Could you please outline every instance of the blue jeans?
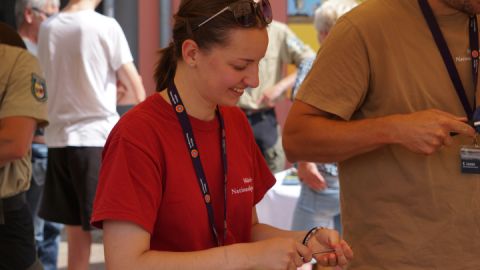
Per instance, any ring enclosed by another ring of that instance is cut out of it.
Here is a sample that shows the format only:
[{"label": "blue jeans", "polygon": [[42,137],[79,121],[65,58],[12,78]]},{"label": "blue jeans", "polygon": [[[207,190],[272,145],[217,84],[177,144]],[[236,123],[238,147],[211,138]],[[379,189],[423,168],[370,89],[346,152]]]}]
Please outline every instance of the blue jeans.
[{"label": "blue jeans", "polygon": [[334,228],[340,232],[341,231],[340,218],[339,186],[338,181],[338,177],[325,175],[324,176],[326,180],[328,188],[322,191],[316,191],[311,189],[305,184],[301,182],[301,192],[294,212],[292,226],[292,230],[308,230],[316,226],[320,226],[330,228]]},{"label": "blue jeans", "polygon": [[47,221],[41,218],[37,215],[43,192],[45,181],[47,161],[47,153],[48,149],[46,145],[40,144],[32,144],[32,177],[30,189],[27,192],[27,202],[31,210],[33,219],[37,253],[39,258],[43,265],[45,270],[56,270],[57,268],[58,249],[59,249],[60,236],[63,225],[56,223]]},{"label": "blue jeans", "polygon": [[35,236],[37,247],[37,253],[40,260],[44,267],[44,270],[56,270],[57,268],[58,253],[60,240],[61,231],[63,228],[63,224],[47,221],[42,219],[37,216],[36,218],[42,222],[44,226],[40,225],[37,228],[37,222],[35,219]]}]

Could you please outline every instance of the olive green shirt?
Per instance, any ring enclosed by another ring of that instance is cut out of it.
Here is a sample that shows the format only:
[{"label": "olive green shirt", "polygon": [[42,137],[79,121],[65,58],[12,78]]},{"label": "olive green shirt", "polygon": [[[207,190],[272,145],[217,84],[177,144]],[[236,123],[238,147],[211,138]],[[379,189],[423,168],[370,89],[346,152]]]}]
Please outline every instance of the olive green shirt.
[{"label": "olive green shirt", "polygon": [[[30,117],[36,119],[39,125],[43,126],[47,124],[47,96],[45,84],[39,65],[35,57],[25,50],[16,47],[0,44],[0,57],[1,61],[0,70],[0,121],[5,118],[9,117],[18,116]],[[30,151],[27,155],[20,159],[12,161],[0,168],[0,198],[5,198],[10,197],[28,189],[30,184],[31,172],[31,155]]]},{"label": "olive green shirt", "polygon": [[298,67],[302,61],[315,56],[313,51],[309,46],[304,44],[285,24],[275,21],[273,21],[267,28],[269,41],[265,57],[259,62],[259,86],[255,88],[247,88],[237,104],[242,108],[254,110],[267,108],[265,104],[258,104],[263,92],[273,86],[283,78],[285,65],[289,64],[293,64]]}]

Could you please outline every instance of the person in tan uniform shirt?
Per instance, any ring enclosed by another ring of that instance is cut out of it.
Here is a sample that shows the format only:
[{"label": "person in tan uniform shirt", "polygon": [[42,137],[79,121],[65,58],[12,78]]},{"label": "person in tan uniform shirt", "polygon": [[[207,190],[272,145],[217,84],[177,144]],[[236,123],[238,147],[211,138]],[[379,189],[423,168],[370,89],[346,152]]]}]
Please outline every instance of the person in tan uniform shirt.
[{"label": "person in tan uniform shirt", "polygon": [[[462,145],[471,145],[476,131],[467,123],[466,109],[462,106],[417,0],[369,0],[341,18],[330,32],[300,90],[286,122],[283,145],[290,161],[305,160],[323,162],[339,161],[342,217],[345,237],[353,246],[356,256],[349,269],[356,270],[398,269],[403,270],[448,269],[479,270],[480,266],[480,179],[479,174],[462,174],[460,168],[460,150]],[[445,38],[470,104],[474,104],[475,95],[469,46],[469,14],[477,14],[480,10],[480,1],[427,0]]]},{"label": "person in tan uniform shirt", "polygon": [[25,199],[25,191],[30,187],[31,169],[31,154],[30,147],[36,126],[43,126],[47,125],[47,110],[46,103],[47,97],[44,79],[40,76],[41,72],[36,58],[24,49],[6,45],[6,42],[20,46],[25,46],[19,36],[15,34],[14,30],[0,23],[0,58],[3,62],[0,66],[0,269],[43,269],[36,258],[33,228],[33,220],[28,206]]},{"label": "person in tan uniform shirt", "polygon": [[269,42],[265,56],[261,61],[259,65],[259,86],[255,88],[247,88],[239,100],[238,105],[245,113],[253,130],[256,141],[262,152],[271,171],[275,173],[284,169],[285,163],[285,155],[281,143],[280,130],[277,120],[274,108],[275,104],[279,101],[285,91],[291,88],[295,82],[296,74],[295,72],[283,78],[285,65],[289,64],[293,64],[298,67],[304,61],[315,55],[312,49],[306,45],[284,24],[273,20],[272,23],[267,27]]}]

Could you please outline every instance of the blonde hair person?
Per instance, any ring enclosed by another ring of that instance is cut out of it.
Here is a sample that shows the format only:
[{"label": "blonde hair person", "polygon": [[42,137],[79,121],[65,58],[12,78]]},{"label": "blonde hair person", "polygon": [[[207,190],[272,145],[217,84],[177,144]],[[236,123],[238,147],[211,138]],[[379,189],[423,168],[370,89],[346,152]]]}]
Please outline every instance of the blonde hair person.
[{"label": "blonde hair person", "polygon": [[318,39],[320,43],[327,37],[328,33],[338,19],[344,14],[359,4],[354,0],[326,0],[320,7],[316,9],[314,16],[314,25],[317,31]]}]

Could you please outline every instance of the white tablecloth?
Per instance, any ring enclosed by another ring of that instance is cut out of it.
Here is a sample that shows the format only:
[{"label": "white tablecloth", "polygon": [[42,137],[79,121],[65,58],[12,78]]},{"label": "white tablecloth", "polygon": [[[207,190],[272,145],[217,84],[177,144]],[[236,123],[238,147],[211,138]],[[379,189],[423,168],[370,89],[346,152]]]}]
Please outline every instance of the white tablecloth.
[{"label": "white tablecloth", "polygon": [[300,192],[300,184],[290,185],[286,185],[282,182],[286,176],[291,173],[293,169],[289,169],[276,174],[275,173],[276,184],[267,192],[262,200],[257,204],[256,208],[259,220],[259,222],[271,225],[283,229],[290,230],[291,228],[293,214]]}]

